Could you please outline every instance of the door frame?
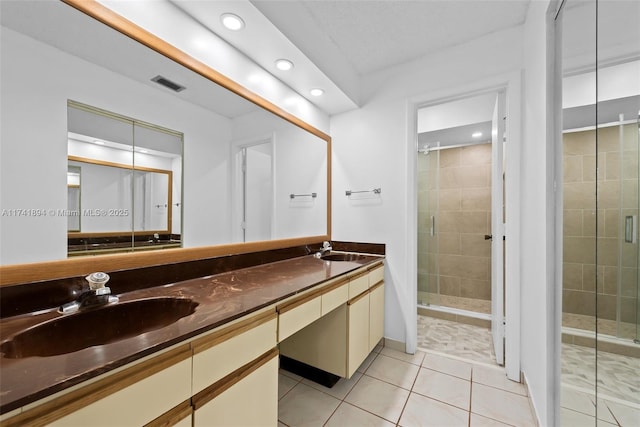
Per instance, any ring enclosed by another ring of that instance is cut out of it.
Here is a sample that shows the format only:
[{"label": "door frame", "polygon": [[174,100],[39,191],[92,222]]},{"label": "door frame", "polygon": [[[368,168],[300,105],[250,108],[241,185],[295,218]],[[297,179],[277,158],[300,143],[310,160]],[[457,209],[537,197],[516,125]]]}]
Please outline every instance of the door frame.
[{"label": "door frame", "polygon": [[242,230],[242,217],[244,193],[242,172],[242,166],[239,160],[239,156],[243,149],[249,148],[255,146],[270,143],[272,152],[272,179],[273,185],[271,197],[273,202],[272,207],[271,227],[273,232],[275,221],[275,161],[276,143],[274,135],[270,133],[265,135],[251,138],[243,139],[231,142],[230,164],[231,168],[230,195],[232,210],[231,220],[232,238],[232,242],[240,242],[244,241]]},{"label": "door frame", "polygon": [[521,318],[520,283],[521,264],[520,260],[521,248],[520,217],[521,195],[520,189],[521,141],[521,125],[522,79],[521,72],[517,71],[478,81],[472,84],[459,86],[421,95],[408,99],[406,104],[407,126],[406,154],[407,210],[407,222],[408,226],[406,268],[408,275],[408,291],[405,295],[410,299],[405,306],[411,308],[407,318],[406,351],[412,354],[417,350],[417,172],[417,110],[426,106],[439,104],[490,92],[505,91],[507,124],[506,129],[507,142],[505,146],[505,176],[508,177],[505,182],[505,208],[507,220],[505,224],[505,319],[505,369],[508,379],[521,382],[520,331]]}]

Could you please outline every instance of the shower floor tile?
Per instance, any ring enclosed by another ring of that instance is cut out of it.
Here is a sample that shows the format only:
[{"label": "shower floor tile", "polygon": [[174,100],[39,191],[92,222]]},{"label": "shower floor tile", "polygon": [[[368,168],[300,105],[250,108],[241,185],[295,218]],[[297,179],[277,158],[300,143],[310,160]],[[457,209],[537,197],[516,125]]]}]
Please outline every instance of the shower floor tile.
[{"label": "shower floor tile", "polygon": [[476,362],[485,363],[495,365],[496,363],[490,330],[482,327],[464,324],[456,322],[433,318],[428,316],[418,315],[418,339],[417,343],[420,348],[470,360]]}]

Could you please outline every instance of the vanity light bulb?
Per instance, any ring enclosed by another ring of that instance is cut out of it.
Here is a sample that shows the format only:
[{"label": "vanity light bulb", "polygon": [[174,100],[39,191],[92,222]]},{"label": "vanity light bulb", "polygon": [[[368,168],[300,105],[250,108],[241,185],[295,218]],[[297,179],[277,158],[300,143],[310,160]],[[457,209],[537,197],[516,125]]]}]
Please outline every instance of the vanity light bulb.
[{"label": "vanity light bulb", "polygon": [[483,135],[482,132],[476,132],[472,134],[472,137],[475,138],[479,138]]},{"label": "vanity light bulb", "polygon": [[226,13],[221,16],[221,21],[224,26],[228,29],[233,31],[237,31],[243,29],[245,25],[244,21],[238,16],[234,14],[230,13]]}]

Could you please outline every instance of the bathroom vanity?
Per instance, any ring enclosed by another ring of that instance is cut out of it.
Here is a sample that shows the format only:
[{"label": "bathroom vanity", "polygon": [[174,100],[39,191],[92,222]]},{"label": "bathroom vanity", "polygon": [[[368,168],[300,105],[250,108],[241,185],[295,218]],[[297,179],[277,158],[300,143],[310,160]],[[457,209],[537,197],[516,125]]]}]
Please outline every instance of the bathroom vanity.
[{"label": "bathroom vanity", "polygon": [[[279,353],[342,377],[350,377],[383,336],[384,268],[382,255],[333,253],[333,260],[305,255],[158,286],[144,288],[120,294],[118,304],[89,311],[107,310],[103,319],[83,318],[85,333],[91,335],[91,329],[124,328],[125,338],[111,337],[107,343],[99,345],[80,334],[69,336],[38,348],[15,337],[59,320],[62,315],[53,309],[5,318],[0,322],[2,334],[2,425],[257,425],[276,425]],[[111,307],[128,305],[134,308],[115,315]]]}]

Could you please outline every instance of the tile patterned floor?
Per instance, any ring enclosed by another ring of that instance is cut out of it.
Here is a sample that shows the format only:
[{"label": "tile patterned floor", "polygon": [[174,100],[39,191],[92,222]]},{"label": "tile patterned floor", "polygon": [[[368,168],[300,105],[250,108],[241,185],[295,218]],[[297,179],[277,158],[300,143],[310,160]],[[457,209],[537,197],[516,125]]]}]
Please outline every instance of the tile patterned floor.
[{"label": "tile patterned floor", "polygon": [[536,426],[526,390],[523,385],[509,381],[500,367],[471,363],[430,352],[419,351],[413,356],[384,347],[377,347],[350,380],[341,379],[331,390],[281,369],[279,387],[279,426],[473,426]]},{"label": "tile patterned floor", "polygon": [[477,362],[495,365],[496,361],[491,336],[491,331],[486,328],[449,321],[426,316],[418,315],[418,339],[417,343],[419,348],[435,352],[443,353],[470,360]]},{"label": "tile patterned floor", "polygon": [[595,391],[596,377],[596,352],[592,348],[569,344],[562,344],[561,367],[562,371],[561,386],[561,422],[563,427],[571,427],[594,426],[597,406],[597,425],[608,426],[636,427],[640,425],[640,359],[599,351],[597,355],[597,390],[598,398],[596,403]]}]

